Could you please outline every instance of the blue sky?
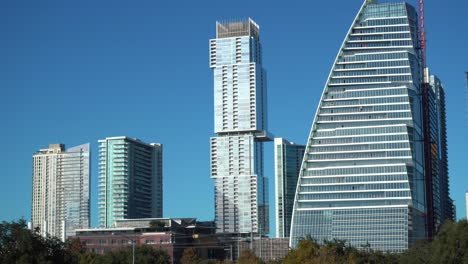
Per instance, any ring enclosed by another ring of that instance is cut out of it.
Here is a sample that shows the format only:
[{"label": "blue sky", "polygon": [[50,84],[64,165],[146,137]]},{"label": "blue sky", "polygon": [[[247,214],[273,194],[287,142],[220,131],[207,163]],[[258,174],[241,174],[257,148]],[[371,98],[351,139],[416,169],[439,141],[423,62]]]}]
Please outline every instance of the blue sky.
[{"label": "blue sky", "polygon": [[[97,140],[110,136],[124,135],[164,144],[164,217],[197,217],[203,220],[212,220],[214,208],[212,181],[209,177],[209,137],[213,135],[213,83],[208,61],[208,40],[215,37],[215,21],[233,18],[252,17],[260,26],[265,68],[268,73],[269,128],[272,133],[298,143],[305,143],[322,90],[336,54],[351,23],[362,2],[358,0],[314,1],[214,1],[0,1],[0,109],[2,148],[0,155],[0,220],[30,218],[32,154],[50,143],[64,142],[69,147],[88,142],[92,143],[92,224],[97,225]],[[468,70],[466,1],[433,1],[426,1],[426,26],[428,42],[428,64],[444,83],[447,97],[448,132],[451,193],[456,202],[458,217],[465,217],[464,193],[468,190],[466,123],[465,112],[464,71]],[[266,147],[265,169],[270,181],[270,210],[271,234],[274,229],[273,148],[270,142]]]}]

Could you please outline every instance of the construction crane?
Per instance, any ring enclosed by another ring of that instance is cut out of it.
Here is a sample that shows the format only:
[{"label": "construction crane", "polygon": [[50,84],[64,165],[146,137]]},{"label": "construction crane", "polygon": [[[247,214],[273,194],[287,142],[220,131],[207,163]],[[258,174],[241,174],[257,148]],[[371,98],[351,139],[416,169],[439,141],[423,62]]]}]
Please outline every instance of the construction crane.
[{"label": "construction crane", "polygon": [[419,8],[418,16],[419,36],[420,47],[421,51],[421,55],[422,67],[425,68],[426,66],[426,35],[425,28],[424,7],[424,0],[418,0],[418,10]]}]

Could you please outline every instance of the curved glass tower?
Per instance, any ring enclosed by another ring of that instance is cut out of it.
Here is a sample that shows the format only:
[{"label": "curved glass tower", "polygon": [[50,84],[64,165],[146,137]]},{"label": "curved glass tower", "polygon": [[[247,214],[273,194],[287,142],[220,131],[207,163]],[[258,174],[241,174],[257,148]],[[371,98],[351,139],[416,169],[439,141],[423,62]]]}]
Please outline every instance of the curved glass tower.
[{"label": "curved glass tower", "polygon": [[425,216],[426,210],[425,201],[421,101],[420,91],[421,73],[419,59],[417,14],[413,7],[404,3],[387,3],[379,4],[369,0],[364,2],[344,40],[325,86],[309,137],[296,192],[292,220],[290,245],[295,248],[300,239],[310,236],[320,242],[333,239],[342,239],[359,248],[365,245],[377,250],[395,252],[404,251],[413,241],[426,238]]}]

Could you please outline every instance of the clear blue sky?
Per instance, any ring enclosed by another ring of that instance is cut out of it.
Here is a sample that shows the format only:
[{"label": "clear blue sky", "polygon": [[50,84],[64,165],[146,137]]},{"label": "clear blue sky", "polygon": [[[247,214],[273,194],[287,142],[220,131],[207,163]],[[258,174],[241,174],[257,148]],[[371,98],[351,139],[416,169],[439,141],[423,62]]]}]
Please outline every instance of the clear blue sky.
[{"label": "clear blue sky", "polygon": [[[272,133],[298,143],[305,143],[325,81],[344,36],[361,4],[362,0],[310,1],[143,1],[0,1],[0,109],[2,148],[0,155],[0,221],[30,217],[31,195],[32,154],[50,143],[62,142],[69,146],[90,142],[92,146],[92,224],[97,225],[97,140],[110,136],[124,135],[164,144],[164,217],[197,217],[203,220],[212,220],[214,211],[213,184],[209,176],[209,137],[213,135],[213,81],[208,59],[208,40],[215,37],[215,21],[250,16],[260,25],[264,52],[264,66],[268,73],[269,128]],[[458,218],[465,216],[464,192],[468,190],[467,153],[467,127],[464,116],[464,71],[468,71],[467,56],[468,1],[427,1],[426,6],[426,23],[428,43],[428,64],[446,85],[451,193],[456,202]],[[266,147],[266,173],[270,180],[270,218],[272,234],[274,229],[273,148],[270,142]]]}]

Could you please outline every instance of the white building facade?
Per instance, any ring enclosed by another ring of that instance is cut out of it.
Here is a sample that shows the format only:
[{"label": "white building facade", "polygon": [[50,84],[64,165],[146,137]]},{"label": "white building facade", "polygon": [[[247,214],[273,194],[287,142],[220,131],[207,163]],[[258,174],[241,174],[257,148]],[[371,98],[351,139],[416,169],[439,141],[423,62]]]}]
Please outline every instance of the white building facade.
[{"label": "white building facade", "polygon": [[263,171],[263,146],[262,142],[270,140],[267,132],[266,103],[266,78],[261,59],[261,46],[259,38],[259,27],[252,19],[225,22],[217,22],[217,39],[210,39],[210,66],[214,72],[214,89],[215,119],[214,123],[216,136],[211,138],[211,176],[215,184],[215,219],[218,233],[248,233],[267,234],[269,222],[268,217],[268,183]]},{"label": "white building facade", "polygon": [[89,228],[90,222],[90,155],[89,144],[80,145],[66,150],[64,144],[52,144],[46,149],[41,149],[33,157],[33,178],[31,228],[39,228],[41,234],[55,236],[63,241],[68,237],[74,235],[74,229]]}]

